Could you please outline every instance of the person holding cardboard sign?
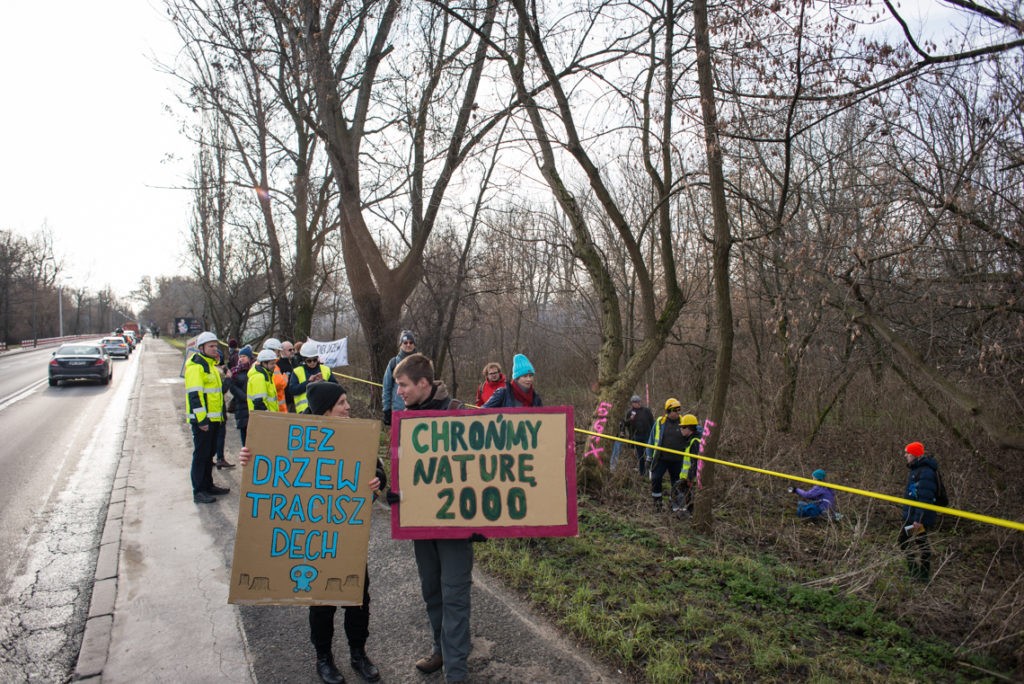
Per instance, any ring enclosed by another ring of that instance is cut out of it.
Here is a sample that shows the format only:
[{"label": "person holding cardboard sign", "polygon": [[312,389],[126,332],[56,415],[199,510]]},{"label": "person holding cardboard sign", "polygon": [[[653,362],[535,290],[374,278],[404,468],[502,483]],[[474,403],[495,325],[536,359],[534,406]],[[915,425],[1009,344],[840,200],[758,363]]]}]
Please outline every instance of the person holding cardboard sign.
[{"label": "person holding cardboard sign", "polygon": [[[447,683],[465,682],[468,675],[467,661],[471,649],[470,626],[470,608],[473,561],[473,548],[471,539],[416,539],[414,543],[414,551],[428,618],[433,634],[433,648],[430,655],[421,658],[415,663],[416,669],[428,674],[444,668]],[[451,398],[443,382],[435,382],[433,364],[427,356],[417,353],[405,357],[393,370],[398,394],[404,402],[406,410],[456,410],[462,407],[462,402]],[[396,505],[401,496],[393,492],[388,497],[389,504]]]},{"label": "person holding cardboard sign", "polygon": [[[377,682],[380,678],[379,670],[366,654],[365,645],[369,635],[369,572],[366,568],[362,606],[345,606],[344,627],[350,650],[350,665],[361,678],[368,682]],[[334,619],[338,607],[330,605],[309,606],[310,638],[316,653],[316,670],[322,681],[328,684],[344,684],[345,679],[335,664],[332,649],[334,633]],[[305,393],[308,404],[308,413],[339,418],[349,418],[350,406],[345,388],[336,382],[310,383]],[[376,492],[386,485],[387,477],[382,464],[378,458],[375,477],[368,483],[371,490]],[[247,466],[253,457],[248,447],[242,447],[239,454],[239,461],[243,467]]]}]

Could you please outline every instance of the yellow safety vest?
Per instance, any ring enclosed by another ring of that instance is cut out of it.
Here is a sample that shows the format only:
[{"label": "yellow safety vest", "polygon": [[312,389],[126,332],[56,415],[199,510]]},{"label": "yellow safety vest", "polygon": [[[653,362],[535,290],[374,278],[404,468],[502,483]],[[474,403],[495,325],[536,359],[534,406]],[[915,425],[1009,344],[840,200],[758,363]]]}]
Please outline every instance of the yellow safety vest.
[{"label": "yellow safety vest", "polygon": [[215,423],[224,421],[223,379],[216,367],[216,360],[196,352],[185,363],[186,412],[186,422],[197,424],[207,421]]},{"label": "yellow safety vest", "polygon": [[[294,396],[295,408],[296,413],[304,413],[308,408],[308,402],[306,393]],[[305,383],[307,378],[307,367],[303,364],[294,368],[292,372],[297,378],[299,383]],[[319,364],[319,371],[324,381],[329,380],[331,375],[331,369],[325,365]]]},{"label": "yellow safety vest", "polygon": [[[278,413],[279,408],[277,398],[277,391],[273,379],[273,374],[257,364],[251,367],[247,375],[247,404],[250,412],[257,410],[265,410]],[[263,400],[262,408],[256,408],[254,401]]]},{"label": "yellow safety vest", "polygon": [[[688,440],[686,448],[683,451],[682,464],[680,474],[680,479],[689,479],[691,470],[697,465],[691,457],[695,457],[699,455],[701,436],[696,433]],[[656,419],[651,435],[649,439],[649,444],[653,446],[661,446],[662,435],[663,427],[668,417],[664,415]],[[652,455],[656,461],[663,452],[657,450],[648,448],[647,454]]]}]

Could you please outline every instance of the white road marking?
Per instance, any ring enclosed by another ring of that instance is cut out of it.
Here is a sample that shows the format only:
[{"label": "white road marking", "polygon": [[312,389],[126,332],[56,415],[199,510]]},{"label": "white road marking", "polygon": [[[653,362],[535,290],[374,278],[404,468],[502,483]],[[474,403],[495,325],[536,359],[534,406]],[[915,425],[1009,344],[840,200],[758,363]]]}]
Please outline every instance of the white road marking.
[{"label": "white road marking", "polygon": [[17,402],[25,398],[43,385],[48,382],[48,378],[44,378],[30,385],[24,389],[9,397],[7,400],[0,404],[0,412]]}]

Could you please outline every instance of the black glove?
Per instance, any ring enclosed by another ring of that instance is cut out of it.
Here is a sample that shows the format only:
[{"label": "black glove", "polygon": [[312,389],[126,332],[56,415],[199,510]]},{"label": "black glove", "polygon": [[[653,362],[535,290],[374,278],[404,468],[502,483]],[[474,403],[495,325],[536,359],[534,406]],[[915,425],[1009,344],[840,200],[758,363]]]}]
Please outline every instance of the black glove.
[{"label": "black glove", "polygon": [[400,493],[395,492],[389,489],[384,497],[389,505],[396,505],[400,503],[401,499]]},{"label": "black glove", "polygon": [[482,543],[487,541],[487,539],[484,535],[477,533],[473,533],[470,538],[470,542],[478,542]]},{"label": "black glove", "polygon": [[391,423],[392,410],[384,410],[383,415],[383,424],[390,427]]}]

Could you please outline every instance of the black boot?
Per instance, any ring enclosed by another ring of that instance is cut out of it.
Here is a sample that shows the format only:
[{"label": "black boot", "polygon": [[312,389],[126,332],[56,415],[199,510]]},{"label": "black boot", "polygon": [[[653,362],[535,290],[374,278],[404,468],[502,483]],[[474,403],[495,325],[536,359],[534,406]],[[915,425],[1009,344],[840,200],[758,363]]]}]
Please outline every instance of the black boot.
[{"label": "black boot", "polygon": [[351,656],[350,664],[353,669],[363,679],[368,682],[377,682],[380,678],[380,674],[379,670],[373,663],[362,648],[358,649],[353,648],[350,652]]},{"label": "black boot", "polygon": [[332,654],[329,653],[323,656],[318,656],[316,663],[316,670],[322,681],[326,684],[345,684],[345,679],[335,665]]}]

